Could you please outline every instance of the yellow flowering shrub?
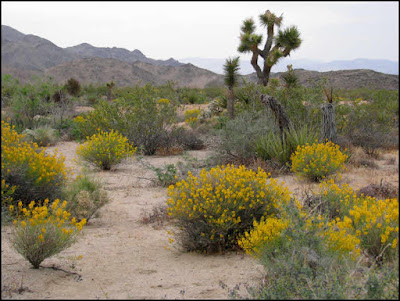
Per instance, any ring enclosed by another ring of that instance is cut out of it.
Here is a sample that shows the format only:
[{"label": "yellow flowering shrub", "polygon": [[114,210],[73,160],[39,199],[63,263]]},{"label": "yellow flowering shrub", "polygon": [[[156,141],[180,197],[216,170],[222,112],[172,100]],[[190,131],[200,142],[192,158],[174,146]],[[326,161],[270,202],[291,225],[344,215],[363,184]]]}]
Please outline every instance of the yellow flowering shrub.
[{"label": "yellow flowering shrub", "polygon": [[263,217],[260,222],[254,221],[253,224],[253,228],[249,232],[245,232],[244,236],[238,240],[238,244],[246,253],[251,255],[260,256],[264,244],[270,242],[281,235],[282,231],[288,227],[289,222],[290,221],[273,217],[269,217],[265,219],[265,221]]},{"label": "yellow flowering shrub", "polygon": [[356,193],[349,185],[345,183],[340,186],[335,183],[333,179],[330,179],[319,184],[318,190],[313,192],[315,202],[310,206],[316,206],[320,203],[319,207],[317,208],[320,213],[329,219],[334,219],[337,217],[344,218],[345,215],[348,214],[349,210],[359,199]]},{"label": "yellow flowering shrub", "polygon": [[45,259],[58,253],[72,245],[75,241],[82,228],[86,223],[85,218],[78,222],[75,218],[71,218],[70,212],[66,210],[67,202],[65,201],[60,204],[60,199],[55,200],[50,206],[47,198],[43,203],[43,205],[37,204],[33,201],[25,208],[20,200],[17,207],[10,206],[9,210],[18,217],[13,221],[14,227],[10,237],[10,241],[13,248],[27,260],[30,262],[35,269],[39,268],[40,263]]},{"label": "yellow flowering shrub", "polygon": [[114,165],[120,163],[124,159],[135,154],[136,150],[126,138],[119,133],[112,130],[109,132],[99,131],[99,133],[92,136],[84,143],[78,147],[77,152],[78,157],[104,170],[109,170]]},{"label": "yellow flowering shrub", "polygon": [[332,250],[338,251],[344,253],[348,252],[354,257],[358,256],[361,250],[366,252],[375,258],[381,254],[387,258],[392,256],[398,240],[399,204],[397,199],[376,200],[375,198],[367,196],[357,196],[356,192],[347,184],[343,184],[341,188],[331,180],[319,184],[319,192],[315,193],[318,201],[313,206],[319,206],[318,210],[317,223]]},{"label": "yellow flowering shrub", "polygon": [[292,166],[291,168],[297,175],[312,180],[310,181],[318,182],[342,169],[348,156],[344,154],[340,151],[339,146],[329,141],[326,143],[314,143],[311,145],[307,144],[302,146],[298,146],[297,150],[291,155]]},{"label": "yellow flowering shrub", "polygon": [[158,101],[159,104],[169,105],[170,103],[171,102],[167,99],[164,98],[160,99]]},{"label": "yellow flowering shrub", "polygon": [[192,126],[194,126],[198,121],[198,117],[200,116],[201,112],[201,110],[199,109],[189,109],[184,112],[185,120],[185,122]]},{"label": "yellow flowering shrub", "polygon": [[227,165],[213,168],[207,172],[204,168],[198,177],[193,176],[189,171],[187,179],[176,183],[168,188],[169,198],[167,202],[168,206],[168,214],[175,218],[176,223],[180,230],[180,241],[183,247],[188,250],[209,251],[215,251],[235,247],[239,236],[250,229],[254,221],[260,221],[262,217],[271,217],[278,213],[281,203],[290,201],[290,195],[287,189],[279,185],[276,180],[269,177],[260,167],[257,172],[241,166]]},{"label": "yellow flowering shrub", "polygon": [[366,198],[356,205],[349,211],[349,215],[353,220],[353,229],[358,237],[361,241],[361,248],[367,251],[367,253],[379,260],[384,258],[376,258],[382,254],[384,257],[391,257],[396,249],[399,235],[399,204],[398,199],[377,200],[374,198]]},{"label": "yellow flowering shrub", "polygon": [[16,188],[16,186],[9,187],[11,186],[7,184],[6,185],[5,180],[1,180],[1,191],[2,207],[6,207],[12,203],[13,199],[12,195],[14,192]]},{"label": "yellow flowering shrub", "polygon": [[350,254],[354,259],[358,257],[361,253],[360,244],[360,239],[353,232],[353,225],[352,221],[349,217],[345,216],[343,220],[340,220],[340,218],[334,219],[328,222],[328,227],[323,233],[323,235],[326,239],[327,244],[331,250],[333,250],[343,254]]},{"label": "yellow flowering shrub", "polygon": [[65,158],[58,155],[57,150],[53,156],[46,153],[46,148],[41,148],[35,143],[29,143],[24,140],[24,135],[19,134],[7,123],[2,120],[1,127],[1,170],[2,178],[5,182],[5,185],[16,186],[13,196],[13,200],[21,200],[26,204],[31,200],[42,200],[46,198],[55,199],[60,196],[61,189],[65,182],[69,171],[64,164]]}]

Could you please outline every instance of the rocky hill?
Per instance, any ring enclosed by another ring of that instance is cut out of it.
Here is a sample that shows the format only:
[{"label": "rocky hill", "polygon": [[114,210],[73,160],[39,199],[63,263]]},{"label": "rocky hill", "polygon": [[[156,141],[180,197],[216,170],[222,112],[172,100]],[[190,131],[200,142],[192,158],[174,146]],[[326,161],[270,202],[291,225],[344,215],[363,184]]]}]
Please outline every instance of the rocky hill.
[{"label": "rocky hill", "polygon": [[45,70],[45,75],[52,78],[57,82],[64,82],[73,77],[84,84],[95,83],[104,83],[113,81],[119,86],[126,86],[138,84],[143,85],[149,83],[157,85],[165,84],[169,81],[173,81],[180,87],[186,86],[189,87],[197,87],[201,88],[214,82],[218,85],[223,85],[221,76],[204,69],[199,68],[189,64],[175,67],[169,66],[158,66],[138,61],[137,62],[129,63],[114,59],[106,58],[87,58],[59,65]]},{"label": "rocky hill", "polygon": [[[299,84],[306,87],[312,87],[325,82],[325,85],[337,89],[354,89],[363,88],[374,89],[399,90],[399,79],[398,75],[386,74],[370,70],[363,69],[351,70],[345,70],[322,72],[305,70],[303,69],[295,69],[294,72],[299,80]],[[257,78],[255,73],[250,74],[243,77],[249,81],[256,82]],[[281,78],[283,72],[276,73],[271,73],[271,78],[279,78],[282,85],[283,81]]]}]

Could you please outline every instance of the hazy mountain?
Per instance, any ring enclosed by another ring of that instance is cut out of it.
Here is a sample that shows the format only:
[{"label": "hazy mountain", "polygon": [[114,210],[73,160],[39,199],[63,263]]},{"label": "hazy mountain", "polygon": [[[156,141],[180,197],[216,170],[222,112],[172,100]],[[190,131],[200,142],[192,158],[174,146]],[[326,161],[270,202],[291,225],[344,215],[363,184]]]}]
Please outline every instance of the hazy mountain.
[{"label": "hazy mountain", "polygon": [[[303,69],[322,72],[329,71],[360,69],[368,69],[388,74],[394,74],[398,75],[399,64],[396,62],[388,60],[360,59],[350,60],[337,60],[329,62],[323,62],[314,60],[300,59],[295,60],[288,58],[283,58],[271,69],[275,72],[286,72],[288,64],[292,64],[294,69]],[[223,74],[223,66],[225,63],[225,59],[207,58],[199,58],[193,57],[191,58],[187,58],[179,59],[180,62],[187,63],[191,63],[196,66],[207,69],[219,74]],[[240,60],[240,73],[245,75],[255,72],[249,60]]]},{"label": "hazy mountain", "polygon": [[25,35],[7,26],[2,25],[1,64],[5,66],[13,68],[22,69],[41,71],[45,69],[65,62],[74,60],[77,57],[67,52],[63,48],[59,47],[47,40],[34,35]]},{"label": "hazy mountain", "polygon": [[180,66],[184,64],[177,61],[172,58],[165,61],[148,58],[139,50],[136,49],[132,51],[122,48],[112,47],[114,48],[102,47],[96,47],[86,43],[80,44],[80,45],[64,48],[69,52],[77,55],[82,58],[96,57],[103,58],[112,58],[131,63],[136,61],[140,61],[145,62],[150,64],[168,66]]},{"label": "hazy mountain", "polygon": [[170,66],[178,66],[185,65],[171,58],[165,61],[147,58],[143,53],[138,50],[130,51],[126,49],[114,47],[113,48],[95,47],[87,43],[84,43],[76,46],[64,48],[59,47],[47,40],[34,35],[26,35],[6,25],[2,25],[1,32],[1,56],[2,66],[9,68],[25,69],[30,70],[43,71],[48,68],[67,62],[79,59],[92,57],[107,58],[112,58],[127,62],[141,61],[155,65]]}]

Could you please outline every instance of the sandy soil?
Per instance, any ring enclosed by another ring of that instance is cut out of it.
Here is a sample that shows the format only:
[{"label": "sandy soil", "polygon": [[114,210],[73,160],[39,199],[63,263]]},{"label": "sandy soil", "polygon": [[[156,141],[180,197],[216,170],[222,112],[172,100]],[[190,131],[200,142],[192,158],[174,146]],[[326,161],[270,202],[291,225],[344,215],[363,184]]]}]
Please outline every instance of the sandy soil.
[{"label": "sandy soil", "polygon": [[[173,227],[167,223],[162,226],[141,223],[141,217],[145,211],[150,212],[154,206],[165,203],[167,197],[166,188],[157,186],[148,178],[154,178],[155,174],[133,160],[119,166],[115,171],[90,171],[102,179],[111,199],[109,203],[99,210],[99,216],[90,220],[78,242],[70,248],[44,261],[41,268],[36,270],[9,246],[8,239],[10,226],[2,226],[1,268],[2,284],[2,298],[24,299],[228,299],[228,292],[219,285],[220,280],[232,289],[237,283],[257,285],[263,277],[263,268],[256,260],[246,255],[232,252],[222,255],[206,255],[183,252],[169,244],[167,230]],[[399,178],[398,165],[398,151],[386,152],[383,159],[376,161],[379,169],[353,168],[344,174],[343,178],[354,188],[360,188],[371,183],[379,183],[381,178],[397,186]],[[75,174],[79,173],[80,168],[74,161],[77,142],[61,142],[55,147],[48,148],[48,152],[57,148],[66,158],[66,165],[74,169]],[[292,192],[299,195],[313,185],[297,180],[291,175],[279,177]],[[154,156],[145,158],[155,166],[162,166],[167,163],[175,163],[182,159],[178,156],[172,157],[160,157]],[[209,151],[191,151],[191,155],[203,159],[209,155]],[[395,164],[386,164],[388,158],[395,158]]]}]

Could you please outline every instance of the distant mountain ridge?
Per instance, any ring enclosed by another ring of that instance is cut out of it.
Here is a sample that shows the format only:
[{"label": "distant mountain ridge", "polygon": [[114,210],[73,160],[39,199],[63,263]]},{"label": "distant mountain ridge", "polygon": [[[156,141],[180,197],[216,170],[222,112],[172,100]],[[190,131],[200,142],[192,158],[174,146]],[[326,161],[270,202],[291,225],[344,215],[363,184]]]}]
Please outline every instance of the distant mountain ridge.
[{"label": "distant mountain ridge", "polygon": [[[211,71],[191,63],[183,63],[171,58],[167,60],[158,60],[147,58],[138,48],[132,51],[122,48],[95,47],[87,43],[83,43],[72,47],[62,48],[47,40],[34,35],[26,35],[8,26],[2,25],[1,46],[1,74],[10,74],[16,77],[22,82],[30,82],[34,76],[44,76],[53,78],[57,83],[64,83],[72,77],[85,84],[102,84],[113,81],[119,86],[126,86],[138,84],[143,85],[149,83],[160,85],[172,81],[179,87],[184,86],[202,88],[209,86],[220,86],[224,85],[223,75]],[[353,89],[365,87],[376,89],[383,89],[398,90],[398,75],[385,74],[369,70],[346,70],[323,72],[312,71],[299,69],[293,64],[295,72],[298,76],[301,85],[310,86],[317,84],[325,78],[333,86],[339,88]],[[245,80],[253,82],[258,81],[249,62],[242,62],[243,66],[249,70],[249,75],[242,75]],[[271,73],[271,78],[281,78],[281,72]],[[286,64],[285,59],[279,64]],[[242,68],[241,73],[245,74]],[[286,66],[282,71],[286,71]]]},{"label": "distant mountain ridge", "polygon": [[108,58],[112,58],[127,62],[141,61],[155,65],[170,66],[180,66],[184,64],[177,61],[172,58],[168,60],[156,60],[148,58],[141,52],[137,50],[130,51],[126,49],[114,47],[113,48],[99,47],[95,47],[87,43],[85,43],[72,47],[62,48],[47,40],[34,35],[26,35],[6,25],[2,25],[1,30],[2,54],[1,59],[3,64],[11,68],[25,69],[41,71],[48,68],[67,62],[90,57]]},{"label": "distant mountain ridge", "polygon": [[[398,75],[399,73],[399,63],[394,61],[387,60],[369,59],[341,60],[337,60],[329,62],[323,62],[314,60],[283,58],[271,69],[275,72],[286,72],[288,63],[292,65],[294,69],[305,69],[311,71],[317,71],[322,72],[343,70],[364,69],[368,69],[382,73]],[[219,74],[223,74],[223,66],[225,63],[225,59],[211,58],[203,58],[193,57],[191,58],[187,58],[177,59],[181,62],[186,63],[191,63],[196,66],[207,69]],[[255,72],[249,60],[240,60],[240,73],[245,75]]]}]

